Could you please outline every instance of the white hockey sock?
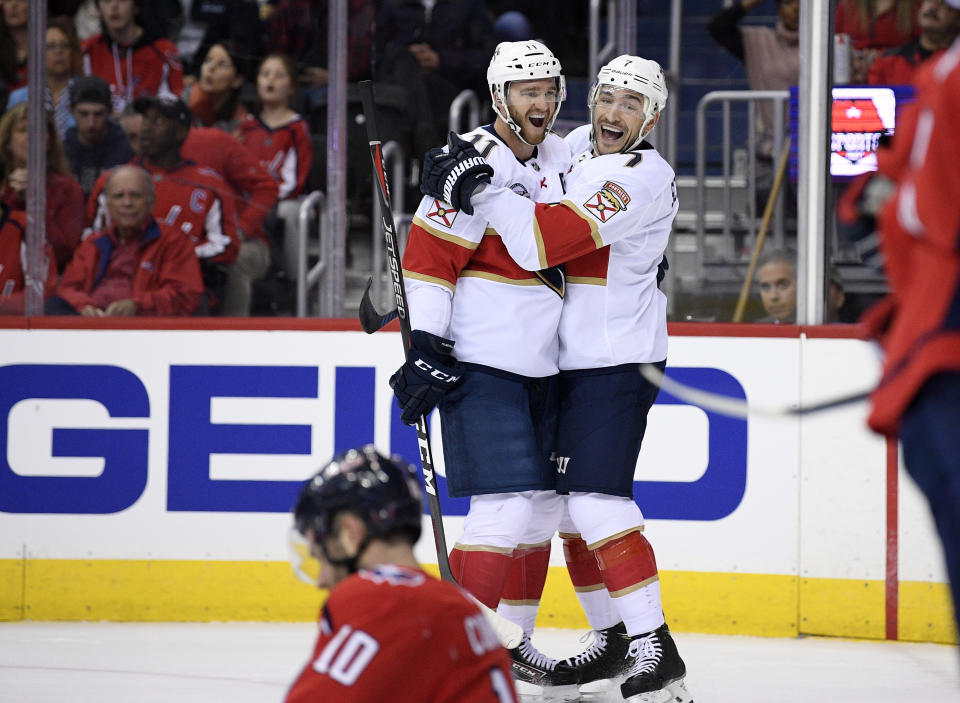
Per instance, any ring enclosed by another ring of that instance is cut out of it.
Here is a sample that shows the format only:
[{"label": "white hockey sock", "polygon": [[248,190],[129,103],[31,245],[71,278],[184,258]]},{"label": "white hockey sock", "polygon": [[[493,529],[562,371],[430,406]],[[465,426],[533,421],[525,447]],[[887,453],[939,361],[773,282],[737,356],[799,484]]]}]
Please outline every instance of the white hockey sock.
[{"label": "white hockey sock", "polygon": [[528,636],[532,634],[534,629],[539,603],[511,604],[501,601],[497,608],[497,613],[506,619],[520,626]]},{"label": "white hockey sock", "polygon": [[621,621],[620,615],[611,597],[605,587],[597,590],[587,591],[576,591],[577,597],[592,629],[599,630],[613,626]]},{"label": "white hockey sock", "polygon": [[631,636],[649,633],[664,624],[665,620],[662,611],[660,595],[660,582],[656,580],[635,591],[611,598],[621,616],[628,634]]}]

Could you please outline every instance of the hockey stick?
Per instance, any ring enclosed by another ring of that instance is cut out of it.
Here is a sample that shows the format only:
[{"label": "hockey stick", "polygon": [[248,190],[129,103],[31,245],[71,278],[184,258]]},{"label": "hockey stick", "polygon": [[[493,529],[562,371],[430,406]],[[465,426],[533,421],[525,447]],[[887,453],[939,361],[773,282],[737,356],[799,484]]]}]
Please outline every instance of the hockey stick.
[{"label": "hockey stick", "polygon": [[370,291],[373,280],[371,276],[368,282],[360,303],[358,316],[363,330],[368,334],[372,334],[386,326],[390,322],[398,317],[398,309],[394,309],[385,314],[379,313],[370,298]]},{"label": "hockey stick", "polygon": [[[375,180],[378,186],[377,190],[384,232],[387,258],[391,274],[396,307],[387,317],[394,315],[399,319],[401,335],[405,356],[410,347],[411,330],[405,289],[400,260],[398,242],[393,221],[389,190],[383,165],[381,146],[376,121],[372,81],[363,81],[359,84]],[[429,433],[425,416],[420,416],[416,425],[419,450],[441,577],[445,580],[455,582],[450,568],[440,505],[437,490],[437,484]],[[367,302],[366,310],[376,312],[369,298],[370,282],[363,297]],[[371,333],[361,314],[361,322],[366,332]]]},{"label": "hockey stick", "polygon": [[859,402],[867,399],[873,391],[873,388],[806,406],[765,406],[747,402],[746,400],[713,393],[684,384],[670,378],[653,364],[641,363],[640,372],[646,380],[687,403],[728,416],[746,419],[751,415],[774,417],[802,416]]},{"label": "hockey stick", "polygon": [[[368,283],[360,307],[360,320],[365,333],[373,333],[395,318],[399,319],[401,335],[405,355],[409,348],[411,332],[406,295],[386,176],[383,166],[381,144],[376,124],[372,81],[361,81],[359,85],[367,129],[368,138],[383,223],[387,256],[391,272],[396,305],[395,309],[384,315],[378,313],[369,298],[371,279]],[[450,568],[429,433],[425,416],[421,416],[416,425],[420,455],[441,578],[452,583],[457,583]],[[505,648],[512,649],[519,646],[524,636],[523,629],[470,596],[484,615]]]}]

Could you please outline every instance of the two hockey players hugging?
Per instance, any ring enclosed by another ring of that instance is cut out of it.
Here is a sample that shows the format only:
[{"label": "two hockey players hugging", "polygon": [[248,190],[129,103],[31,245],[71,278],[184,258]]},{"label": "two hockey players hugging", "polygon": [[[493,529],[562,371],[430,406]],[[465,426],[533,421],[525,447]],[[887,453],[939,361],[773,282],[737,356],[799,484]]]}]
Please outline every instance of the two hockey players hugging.
[{"label": "two hockey players hugging", "polygon": [[[500,43],[486,72],[496,120],[426,153],[421,187],[425,194],[414,217],[402,263],[412,329],[407,361],[389,380],[408,425],[438,407],[449,495],[470,497],[470,508],[449,559],[454,579],[480,602],[523,628],[523,640],[507,654],[483,635],[487,626],[450,626],[480,612],[454,588],[420,572],[411,548],[419,535],[419,491],[402,459],[382,457],[369,448],[336,458],[306,485],[297,509],[297,525],[323,563],[324,586],[335,587],[324,609],[315,658],[295,683],[288,700],[385,700],[516,701],[516,690],[536,685],[555,700],[578,700],[580,687],[618,684],[625,701],[691,701],[684,685],[685,668],[663,616],[655,554],[643,533],[644,519],[633,497],[633,477],[649,410],[658,392],[637,370],[642,362],[665,366],[667,347],[666,300],[658,285],[666,265],[664,253],[677,207],[673,170],[645,139],[659,120],[668,98],[663,72],[656,62],[623,54],[602,67],[589,96],[591,121],[562,138],[550,131],[566,93],[560,63],[540,41]],[[538,651],[530,640],[547,571],[552,537],[559,531],[571,580],[594,633],[583,653],[560,662]],[[411,641],[431,631],[429,643]],[[424,657],[420,644],[438,655]]]}]

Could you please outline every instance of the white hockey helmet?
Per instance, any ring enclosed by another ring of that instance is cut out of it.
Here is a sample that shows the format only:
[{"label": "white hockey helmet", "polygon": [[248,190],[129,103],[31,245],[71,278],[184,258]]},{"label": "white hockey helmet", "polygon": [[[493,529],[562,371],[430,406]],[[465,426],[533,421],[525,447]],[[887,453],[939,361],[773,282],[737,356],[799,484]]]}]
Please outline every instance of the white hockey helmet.
[{"label": "white hockey helmet", "polygon": [[[558,114],[560,105],[566,97],[566,84],[559,61],[544,43],[534,40],[505,42],[498,43],[487,70],[487,81],[493,106],[497,113],[522,141],[526,142],[521,135],[521,126],[511,117],[506,105],[508,87],[510,82],[556,78],[558,95],[556,108],[545,127],[550,130]],[[503,105],[503,113],[497,106],[497,98],[499,94]]]},{"label": "white hockey helmet", "polygon": [[[613,59],[601,68],[589,95],[588,103],[591,113],[591,125],[594,108],[601,86],[610,86],[614,88],[626,88],[643,95],[646,99],[644,109],[644,119],[637,138],[627,150],[635,149],[643,139],[645,129],[660,111],[664,109],[668,96],[665,78],[661,66],[655,61],[625,54]],[[590,135],[595,147],[595,135]]]}]

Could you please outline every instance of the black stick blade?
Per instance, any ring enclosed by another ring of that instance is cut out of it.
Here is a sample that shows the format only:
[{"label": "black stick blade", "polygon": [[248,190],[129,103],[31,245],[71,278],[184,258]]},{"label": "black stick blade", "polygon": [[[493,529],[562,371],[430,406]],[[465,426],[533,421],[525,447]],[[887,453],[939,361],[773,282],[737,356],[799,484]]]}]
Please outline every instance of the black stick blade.
[{"label": "black stick blade", "polygon": [[394,309],[384,314],[377,311],[370,298],[370,291],[372,283],[371,277],[368,282],[360,303],[358,316],[363,330],[368,334],[372,334],[381,329],[398,316],[398,310]]}]

